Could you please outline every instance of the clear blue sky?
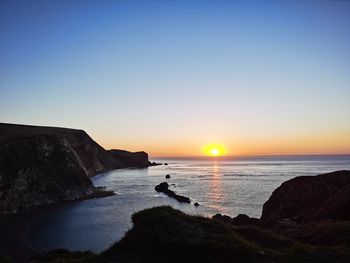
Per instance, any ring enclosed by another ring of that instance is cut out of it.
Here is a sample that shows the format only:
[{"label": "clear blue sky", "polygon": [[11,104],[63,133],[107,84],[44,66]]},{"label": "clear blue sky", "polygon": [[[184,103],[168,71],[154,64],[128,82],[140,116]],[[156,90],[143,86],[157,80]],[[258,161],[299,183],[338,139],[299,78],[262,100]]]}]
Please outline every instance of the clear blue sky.
[{"label": "clear blue sky", "polygon": [[229,154],[332,153],[350,153],[350,1],[130,1],[0,1],[0,122],[72,127],[84,129],[106,148],[123,148],[131,150],[145,150],[154,155],[200,155],[200,147],[208,143],[220,143],[226,145]]}]

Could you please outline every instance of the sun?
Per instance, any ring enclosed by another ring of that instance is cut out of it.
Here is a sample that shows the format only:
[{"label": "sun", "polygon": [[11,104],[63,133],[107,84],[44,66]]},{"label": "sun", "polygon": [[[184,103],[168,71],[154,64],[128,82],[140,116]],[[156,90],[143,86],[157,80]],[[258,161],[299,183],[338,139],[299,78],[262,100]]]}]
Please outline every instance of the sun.
[{"label": "sun", "polygon": [[210,150],[211,155],[215,155],[214,156],[219,154],[219,150],[216,148],[214,148]]},{"label": "sun", "polygon": [[204,146],[202,150],[203,153],[208,156],[221,156],[225,154],[226,154],[227,151],[225,147],[221,144],[209,144],[205,146]]}]

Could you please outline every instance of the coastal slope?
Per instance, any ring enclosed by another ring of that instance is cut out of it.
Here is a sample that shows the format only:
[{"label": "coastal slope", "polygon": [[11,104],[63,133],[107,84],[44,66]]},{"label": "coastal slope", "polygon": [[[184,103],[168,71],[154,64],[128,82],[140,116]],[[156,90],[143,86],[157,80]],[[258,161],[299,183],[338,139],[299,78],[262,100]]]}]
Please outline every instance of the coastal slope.
[{"label": "coastal slope", "polygon": [[288,219],[299,222],[299,221],[308,222],[324,220],[350,220],[350,171],[338,171],[315,176],[300,176],[285,182],[273,192],[268,201],[264,204],[261,219],[265,223],[275,223],[281,220]]},{"label": "coastal slope", "polygon": [[153,164],[149,162],[147,153],[143,152],[132,153],[120,150],[106,150],[98,144],[83,130],[51,127],[32,126],[0,123],[0,214],[7,213],[16,213],[26,211],[33,206],[55,203],[64,200],[74,200],[87,197],[97,191],[89,178],[104,171],[129,167],[147,167]]},{"label": "coastal slope", "polygon": [[[153,262],[205,262],[209,263],[220,262],[261,262],[296,262],[301,263],[312,262],[316,263],[323,262],[350,262],[350,222],[346,217],[338,218],[313,217],[313,221],[295,221],[283,216],[272,224],[267,224],[261,219],[253,219],[243,215],[238,216],[235,220],[225,216],[216,216],[212,219],[196,216],[191,216],[167,206],[162,206],[144,210],[132,215],[133,228],[127,232],[124,238],[100,254],[94,254],[90,252],[72,252],[65,250],[55,250],[36,258],[36,262],[127,262]],[[300,196],[318,198],[318,182],[326,178],[328,190],[330,194],[329,198],[341,191],[339,181],[348,181],[350,177],[350,171],[339,171],[324,175],[307,177],[308,184],[315,187],[300,188],[304,191]],[[274,203],[279,207],[288,204],[288,198],[292,199],[297,197],[288,195],[294,187],[298,188],[300,177],[296,177],[278,188],[271,197],[268,202],[275,198],[277,191],[286,198],[277,198]],[[321,203],[314,199],[315,206],[308,206],[307,211],[318,210]],[[343,208],[331,202],[328,208],[335,212]],[[342,196],[343,202],[349,202],[350,194],[346,194]],[[297,216],[305,214],[303,209],[299,212],[292,215]],[[265,216],[270,213],[265,211]],[[275,212],[272,208],[271,213]],[[346,183],[343,187],[347,187]]]}]

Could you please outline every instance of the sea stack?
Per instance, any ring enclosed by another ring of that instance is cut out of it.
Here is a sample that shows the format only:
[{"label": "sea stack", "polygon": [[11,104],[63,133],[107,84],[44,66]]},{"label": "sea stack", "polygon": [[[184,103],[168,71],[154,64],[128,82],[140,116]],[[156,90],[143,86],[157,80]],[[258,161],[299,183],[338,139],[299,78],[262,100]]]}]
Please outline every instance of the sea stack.
[{"label": "sea stack", "polygon": [[162,192],[169,196],[175,199],[180,202],[186,203],[190,203],[190,199],[189,198],[184,196],[178,195],[174,192],[172,190],[168,189],[169,187],[168,183],[164,182],[155,187],[155,190],[158,192]]}]

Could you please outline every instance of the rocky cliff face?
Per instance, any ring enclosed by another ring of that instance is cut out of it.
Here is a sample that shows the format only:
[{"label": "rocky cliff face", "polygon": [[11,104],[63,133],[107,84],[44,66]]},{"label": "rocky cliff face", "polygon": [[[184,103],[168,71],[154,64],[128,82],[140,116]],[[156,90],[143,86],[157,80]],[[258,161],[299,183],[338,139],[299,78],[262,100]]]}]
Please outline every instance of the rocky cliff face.
[{"label": "rocky cliff face", "polygon": [[275,223],[282,219],[292,219],[298,222],[308,222],[332,219],[335,220],[350,220],[350,171],[339,171],[315,176],[303,176],[295,178],[285,182],[273,192],[268,201],[264,204],[261,219],[264,223]]},{"label": "rocky cliff face", "polygon": [[112,157],[113,160],[118,160],[120,165],[124,167],[133,167],[142,168],[147,167],[151,165],[154,165],[154,163],[150,163],[148,159],[148,154],[145,152],[138,152],[134,153],[123,150],[114,150],[114,149],[108,151],[107,155]]},{"label": "rocky cliff face", "polygon": [[72,200],[82,198],[94,193],[95,189],[89,178],[99,173],[107,170],[130,167],[146,167],[150,165],[147,154],[143,152],[131,153],[126,151],[114,150],[107,151],[90,138],[88,134],[81,130],[6,124],[0,124],[0,213],[14,213],[23,211],[32,206],[53,203],[63,200]]}]

